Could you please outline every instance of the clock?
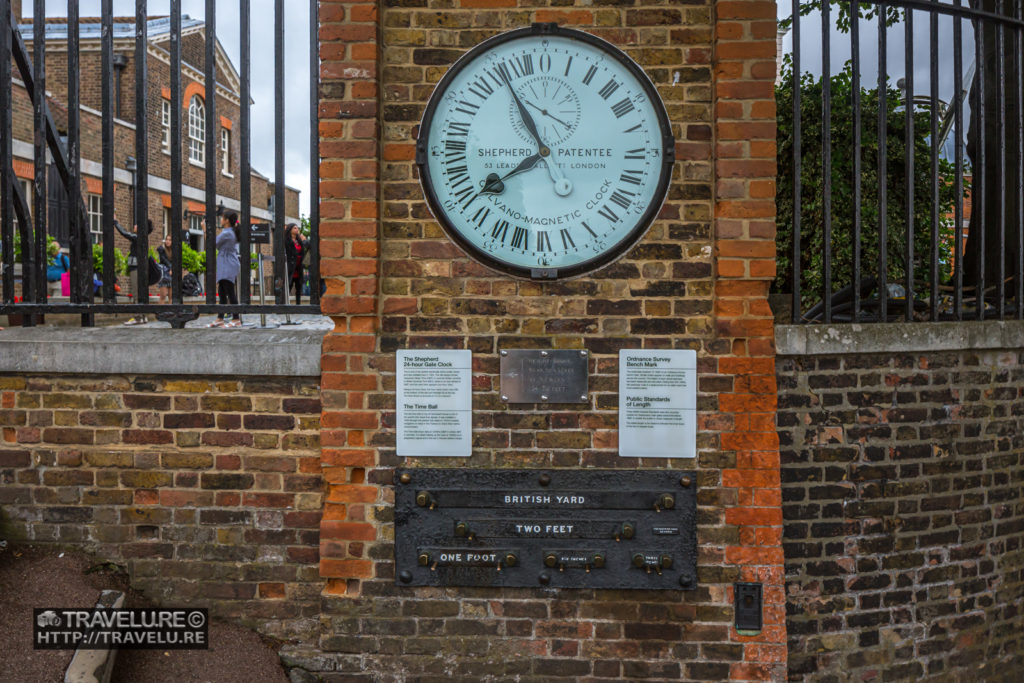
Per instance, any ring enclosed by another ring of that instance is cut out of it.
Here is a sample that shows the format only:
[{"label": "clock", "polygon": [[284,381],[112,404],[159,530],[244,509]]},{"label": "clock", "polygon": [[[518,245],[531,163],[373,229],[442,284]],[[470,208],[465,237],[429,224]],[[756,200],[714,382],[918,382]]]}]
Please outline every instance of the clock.
[{"label": "clock", "polygon": [[492,37],[466,53],[445,74],[429,99],[419,130],[415,156],[426,201],[443,229],[470,257],[487,266],[516,277],[543,280],[572,277],[590,273],[616,260],[641,238],[659,212],[667,192],[674,161],[674,141],[661,97],[641,68],[619,49],[597,36],[551,24],[536,24]]}]

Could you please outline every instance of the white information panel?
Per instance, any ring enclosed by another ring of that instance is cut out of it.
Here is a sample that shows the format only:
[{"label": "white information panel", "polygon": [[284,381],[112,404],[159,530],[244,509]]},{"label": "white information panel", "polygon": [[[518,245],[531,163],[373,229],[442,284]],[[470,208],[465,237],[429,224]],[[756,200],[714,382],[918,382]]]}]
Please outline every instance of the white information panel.
[{"label": "white information panel", "polygon": [[623,457],[645,457],[690,458],[696,457],[696,352],[692,350],[619,350],[619,454]]},{"label": "white information panel", "polygon": [[472,449],[472,352],[468,350],[398,350],[396,361],[397,387],[396,395],[397,415],[397,452],[399,456],[416,457],[429,456],[470,457]]}]

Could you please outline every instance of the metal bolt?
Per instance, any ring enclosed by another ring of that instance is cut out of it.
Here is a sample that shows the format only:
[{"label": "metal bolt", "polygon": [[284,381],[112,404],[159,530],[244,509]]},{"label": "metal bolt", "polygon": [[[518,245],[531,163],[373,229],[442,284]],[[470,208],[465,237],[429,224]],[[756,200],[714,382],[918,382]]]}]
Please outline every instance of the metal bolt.
[{"label": "metal bolt", "polygon": [[633,525],[629,523],[622,524],[621,536],[627,539],[632,539],[635,534],[635,529]]},{"label": "metal bolt", "polygon": [[468,534],[469,530],[468,525],[464,522],[458,522],[455,527],[455,535],[458,537],[464,537]]},{"label": "metal bolt", "polygon": [[588,355],[588,352],[585,350],[580,350],[580,355],[584,357]]},{"label": "metal bolt", "polygon": [[632,563],[634,567],[639,568],[643,568],[646,564],[646,559],[641,553],[633,554]]},{"label": "metal bolt", "polygon": [[548,585],[551,579],[549,574],[546,572],[542,572],[538,577],[539,583],[543,585]]},{"label": "metal bolt", "polygon": [[661,555],[659,564],[661,568],[667,569],[672,567],[673,561],[672,557],[669,555]]},{"label": "metal bolt", "polygon": [[551,482],[551,478],[550,474],[546,473],[542,473],[538,479],[538,483],[542,486],[548,486]]},{"label": "metal bolt", "polygon": [[500,353],[501,356],[506,356],[508,355],[508,351],[506,350],[501,350]]},{"label": "metal bolt", "polygon": [[510,567],[513,567],[517,565],[518,561],[517,555],[513,553],[507,553],[505,556],[505,564]]},{"label": "metal bolt", "polygon": [[418,492],[415,500],[417,505],[421,507],[427,507],[431,502],[431,497],[429,493],[425,491]]},{"label": "metal bolt", "polygon": [[509,399],[507,395],[502,395],[501,398],[501,400],[507,402]]},{"label": "metal bolt", "polygon": [[693,579],[692,575],[686,573],[680,574],[679,581],[680,585],[684,587],[689,587],[693,583]]},{"label": "metal bolt", "polygon": [[542,350],[540,354],[543,357],[545,357],[549,355],[549,352],[547,351]]},{"label": "metal bolt", "polygon": [[692,480],[691,477],[687,476],[683,476],[680,480],[680,484],[684,487],[688,487],[692,484]]},{"label": "metal bolt", "polygon": [[582,394],[580,397],[580,400],[585,402],[586,401],[588,400],[588,396],[586,394]]},{"label": "metal bolt", "polygon": [[548,400],[548,396],[546,395],[541,395],[541,397],[540,397],[542,401],[546,401]]},{"label": "metal bolt", "polygon": [[431,561],[431,557],[429,553],[423,552],[425,553],[420,553],[417,559],[419,566],[428,566]]},{"label": "metal bolt", "polygon": [[600,554],[596,554],[593,558],[593,565],[597,568],[602,568],[605,564],[605,560],[604,556]]},{"label": "metal bolt", "polygon": [[411,475],[408,473],[404,473],[400,475],[400,479],[399,479],[402,484],[409,484],[411,481]]},{"label": "metal bolt", "polygon": [[545,556],[544,561],[545,566],[552,568],[556,566],[557,562],[557,558],[554,553],[550,553]]},{"label": "metal bolt", "polygon": [[400,573],[399,578],[404,583],[410,583],[412,580],[412,574],[407,570],[405,570]]},{"label": "metal bolt", "polygon": [[670,494],[663,494],[659,499],[659,503],[660,507],[667,509],[673,509],[675,502],[674,497]]}]

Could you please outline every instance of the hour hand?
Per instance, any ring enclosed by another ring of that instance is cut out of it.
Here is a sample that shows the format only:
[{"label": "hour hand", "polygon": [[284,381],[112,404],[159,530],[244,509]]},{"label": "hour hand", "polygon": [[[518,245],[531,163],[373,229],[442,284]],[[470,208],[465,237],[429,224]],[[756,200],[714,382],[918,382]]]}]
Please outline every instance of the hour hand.
[{"label": "hour hand", "polygon": [[512,170],[503,176],[499,177],[496,173],[489,174],[485,180],[484,185],[477,194],[500,194],[504,189],[504,181],[514,175],[530,170],[536,166],[543,157],[538,153],[526,158]]},{"label": "hour hand", "polygon": [[525,127],[540,149],[545,149],[546,147],[540,138],[539,133],[534,120],[531,115],[518,96],[507,75],[502,74],[503,79],[509,90]]}]

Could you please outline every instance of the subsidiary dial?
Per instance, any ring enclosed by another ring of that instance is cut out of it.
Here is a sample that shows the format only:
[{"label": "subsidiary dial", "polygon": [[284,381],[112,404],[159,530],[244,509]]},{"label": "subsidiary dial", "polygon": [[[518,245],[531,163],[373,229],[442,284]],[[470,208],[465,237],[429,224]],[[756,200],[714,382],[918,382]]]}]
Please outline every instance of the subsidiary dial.
[{"label": "subsidiary dial", "polygon": [[[527,79],[516,85],[516,91],[524,105],[528,108],[535,121],[542,140],[547,144],[552,146],[564,143],[573,135],[579,126],[581,115],[580,101],[575,91],[563,79],[553,76],[542,75]],[[525,127],[514,102],[510,97],[509,108],[510,122],[518,135],[526,142],[533,143],[533,138]]]}]

